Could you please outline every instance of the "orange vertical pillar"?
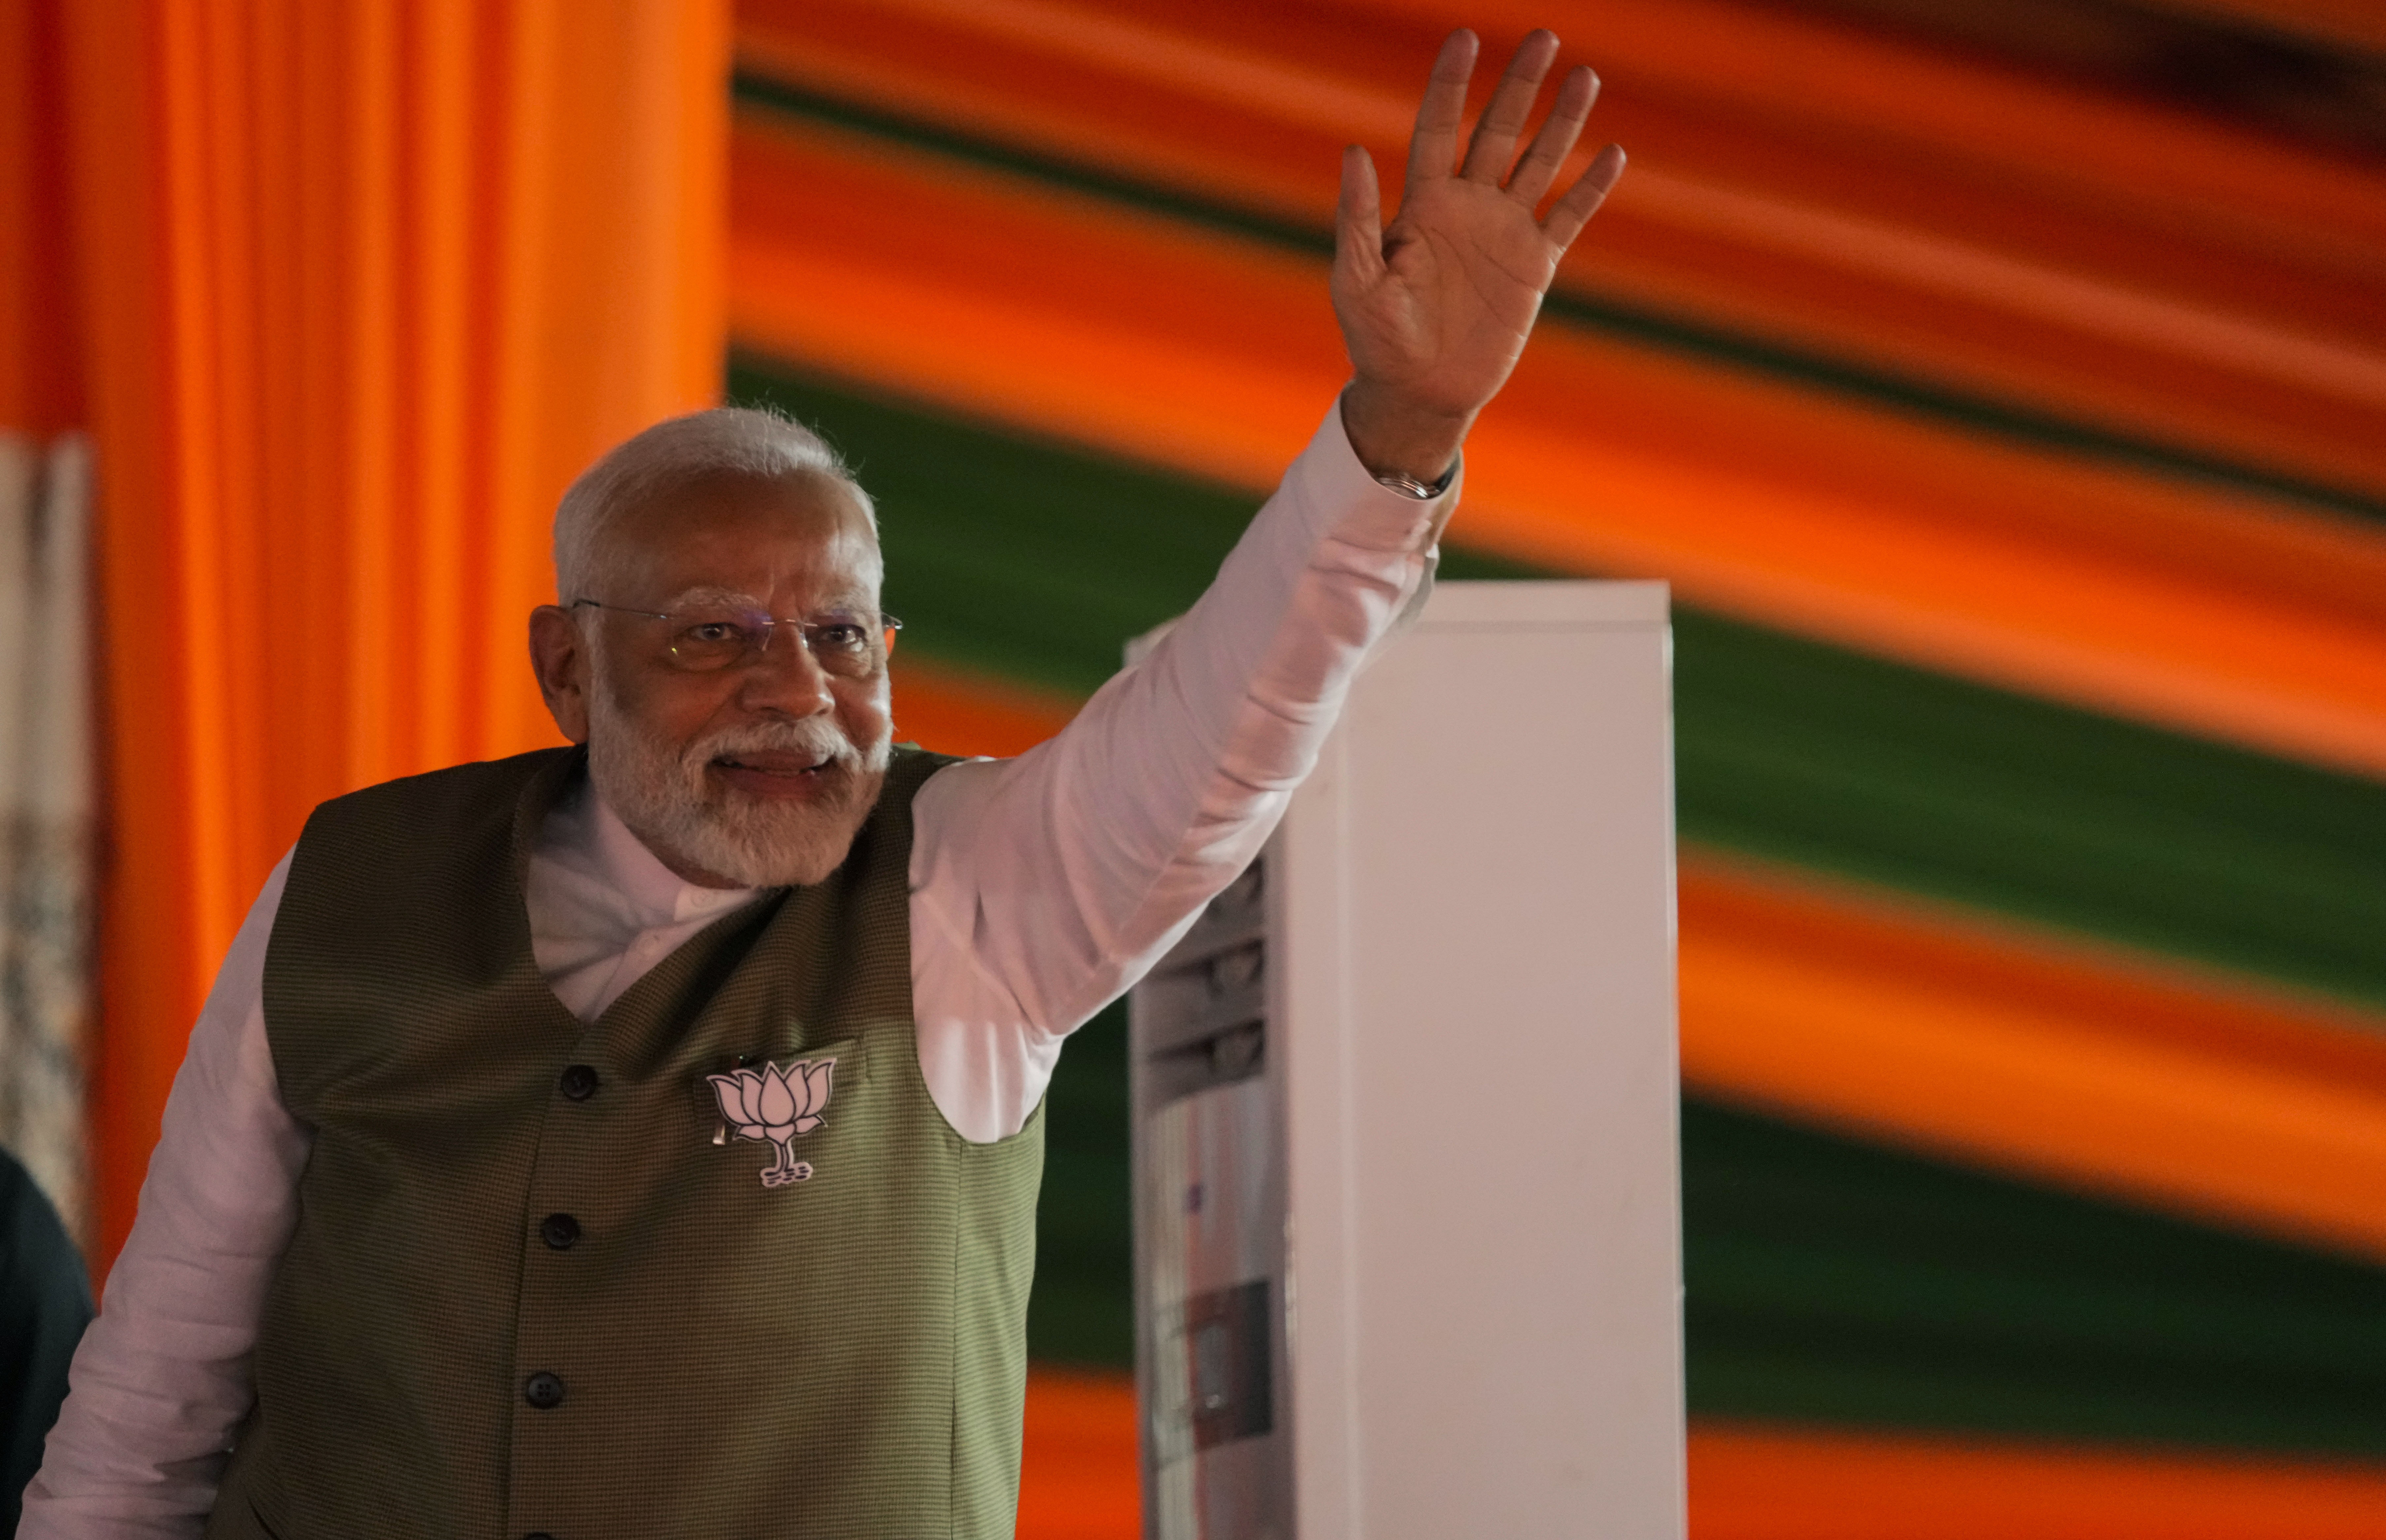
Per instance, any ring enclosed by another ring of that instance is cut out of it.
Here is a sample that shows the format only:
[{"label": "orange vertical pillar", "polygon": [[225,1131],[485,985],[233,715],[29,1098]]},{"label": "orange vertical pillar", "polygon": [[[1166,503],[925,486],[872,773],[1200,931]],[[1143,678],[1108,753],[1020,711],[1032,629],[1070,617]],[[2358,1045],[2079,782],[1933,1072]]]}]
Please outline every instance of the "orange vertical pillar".
[{"label": "orange vertical pillar", "polygon": [[524,612],[547,595],[546,519],[577,469],[645,422],[713,400],[721,376],[728,19],[723,0],[69,0],[64,31],[86,370],[98,475],[107,838],[102,911],[102,1023],[93,1073],[97,1263],[106,1264],[125,1235],[170,1083],[213,970],[257,887],[316,802],[358,784],[552,741],[525,666]]}]

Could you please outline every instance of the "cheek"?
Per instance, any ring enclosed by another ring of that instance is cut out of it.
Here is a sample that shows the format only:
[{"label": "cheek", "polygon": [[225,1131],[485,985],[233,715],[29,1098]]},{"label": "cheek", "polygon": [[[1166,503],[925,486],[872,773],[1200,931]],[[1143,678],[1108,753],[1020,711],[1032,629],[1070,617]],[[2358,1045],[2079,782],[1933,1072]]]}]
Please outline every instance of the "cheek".
[{"label": "cheek", "polygon": [[715,676],[691,675],[681,671],[631,664],[615,666],[608,671],[614,700],[628,727],[678,747],[697,736],[722,704]]},{"label": "cheek", "polygon": [[891,708],[888,683],[883,675],[877,682],[839,682],[831,687],[836,701],[838,722],[851,742],[864,749],[883,740],[888,732]]}]

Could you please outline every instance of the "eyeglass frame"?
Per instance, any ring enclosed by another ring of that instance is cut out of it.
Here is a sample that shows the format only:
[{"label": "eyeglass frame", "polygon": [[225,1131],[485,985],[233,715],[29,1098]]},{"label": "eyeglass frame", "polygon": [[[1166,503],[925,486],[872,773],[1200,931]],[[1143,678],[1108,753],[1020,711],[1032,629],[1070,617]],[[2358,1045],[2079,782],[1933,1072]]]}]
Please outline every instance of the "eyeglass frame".
[{"label": "eyeglass frame", "polygon": [[[739,657],[710,669],[691,668],[681,659],[676,645],[670,649],[684,672],[703,673],[722,671],[764,655],[777,628],[783,625],[794,627],[798,646],[827,672],[822,655],[814,646],[808,632],[815,624],[828,624],[794,618],[772,617],[762,609],[721,606],[745,621],[760,621],[761,642],[749,647]],[[566,609],[589,607],[669,621],[691,617],[692,611],[659,612],[610,604],[584,596],[571,601]],[[902,620],[882,610],[878,617],[882,648],[875,659],[882,667],[892,649],[891,634],[902,629]]]}]

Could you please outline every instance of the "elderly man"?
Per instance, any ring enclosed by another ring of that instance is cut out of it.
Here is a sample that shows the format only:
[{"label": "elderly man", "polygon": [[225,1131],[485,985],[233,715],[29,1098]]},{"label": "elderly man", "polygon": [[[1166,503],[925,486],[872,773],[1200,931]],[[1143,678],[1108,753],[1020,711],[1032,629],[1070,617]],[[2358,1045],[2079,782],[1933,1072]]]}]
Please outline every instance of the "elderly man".
[{"label": "elderly man", "polygon": [[1614,147],[1538,218],[1596,92],[1588,69],[1569,73],[1539,133],[1518,153],[1557,39],[1538,32],[1519,49],[1460,162],[1458,134],[1476,44],[1463,31],[1444,45],[1420,111],[1402,210],[1386,231],[1365,152],[1346,154],[1332,286],[1355,377],[1199,603],[1155,653],[1111,682],[1058,739],[1015,760],[959,762],[892,746],[881,564],[869,500],[813,435],[763,413],[712,411],[657,425],[609,454],[568,492],[556,517],[558,601],[531,617],[534,668],[559,728],[576,745],[372,787],[321,807],[257,898],[195,1031],[140,1208],[27,1503],[26,1536],[998,1536],[1013,1525],[1043,1092],[1065,1035],[1133,982],[1258,849],[1318,749],[1353,671],[1426,583],[1463,434],[1514,364],[1556,263],[1622,169]]}]

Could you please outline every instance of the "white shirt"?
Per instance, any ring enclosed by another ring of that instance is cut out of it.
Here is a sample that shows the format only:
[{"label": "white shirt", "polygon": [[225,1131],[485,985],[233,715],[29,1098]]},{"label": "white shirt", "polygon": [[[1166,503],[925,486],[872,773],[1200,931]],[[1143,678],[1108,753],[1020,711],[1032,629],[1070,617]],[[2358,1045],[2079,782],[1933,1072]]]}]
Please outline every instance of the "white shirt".
[{"label": "white shirt", "polygon": [[[1350,451],[1334,408],[1192,609],[1145,660],[1111,680],[1060,736],[1011,760],[970,760],[933,774],[915,796],[909,908],[918,1052],[930,1096],[957,1133],[982,1143],[1019,1131],[1043,1095],[1065,1036],[1140,977],[1260,848],[1314,760],[1358,667],[1428,586],[1436,541],[1458,492],[1425,503],[1377,485]],[[261,1004],[263,960],[287,870],[287,856],[267,882],[223,961],[173,1085],[132,1231],[70,1370],[70,1393],[26,1497],[19,1535],[33,1540],[199,1535],[237,1427],[254,1400],[249,1363],[266,1289],[293,1229],[312,1134],[281,1105]],[[692,934],[758,892],[698,888],[675,877],[591,794],[549,814],[531,858],[525,895],[536,963],[563,1004],[586,1021]]]}]

